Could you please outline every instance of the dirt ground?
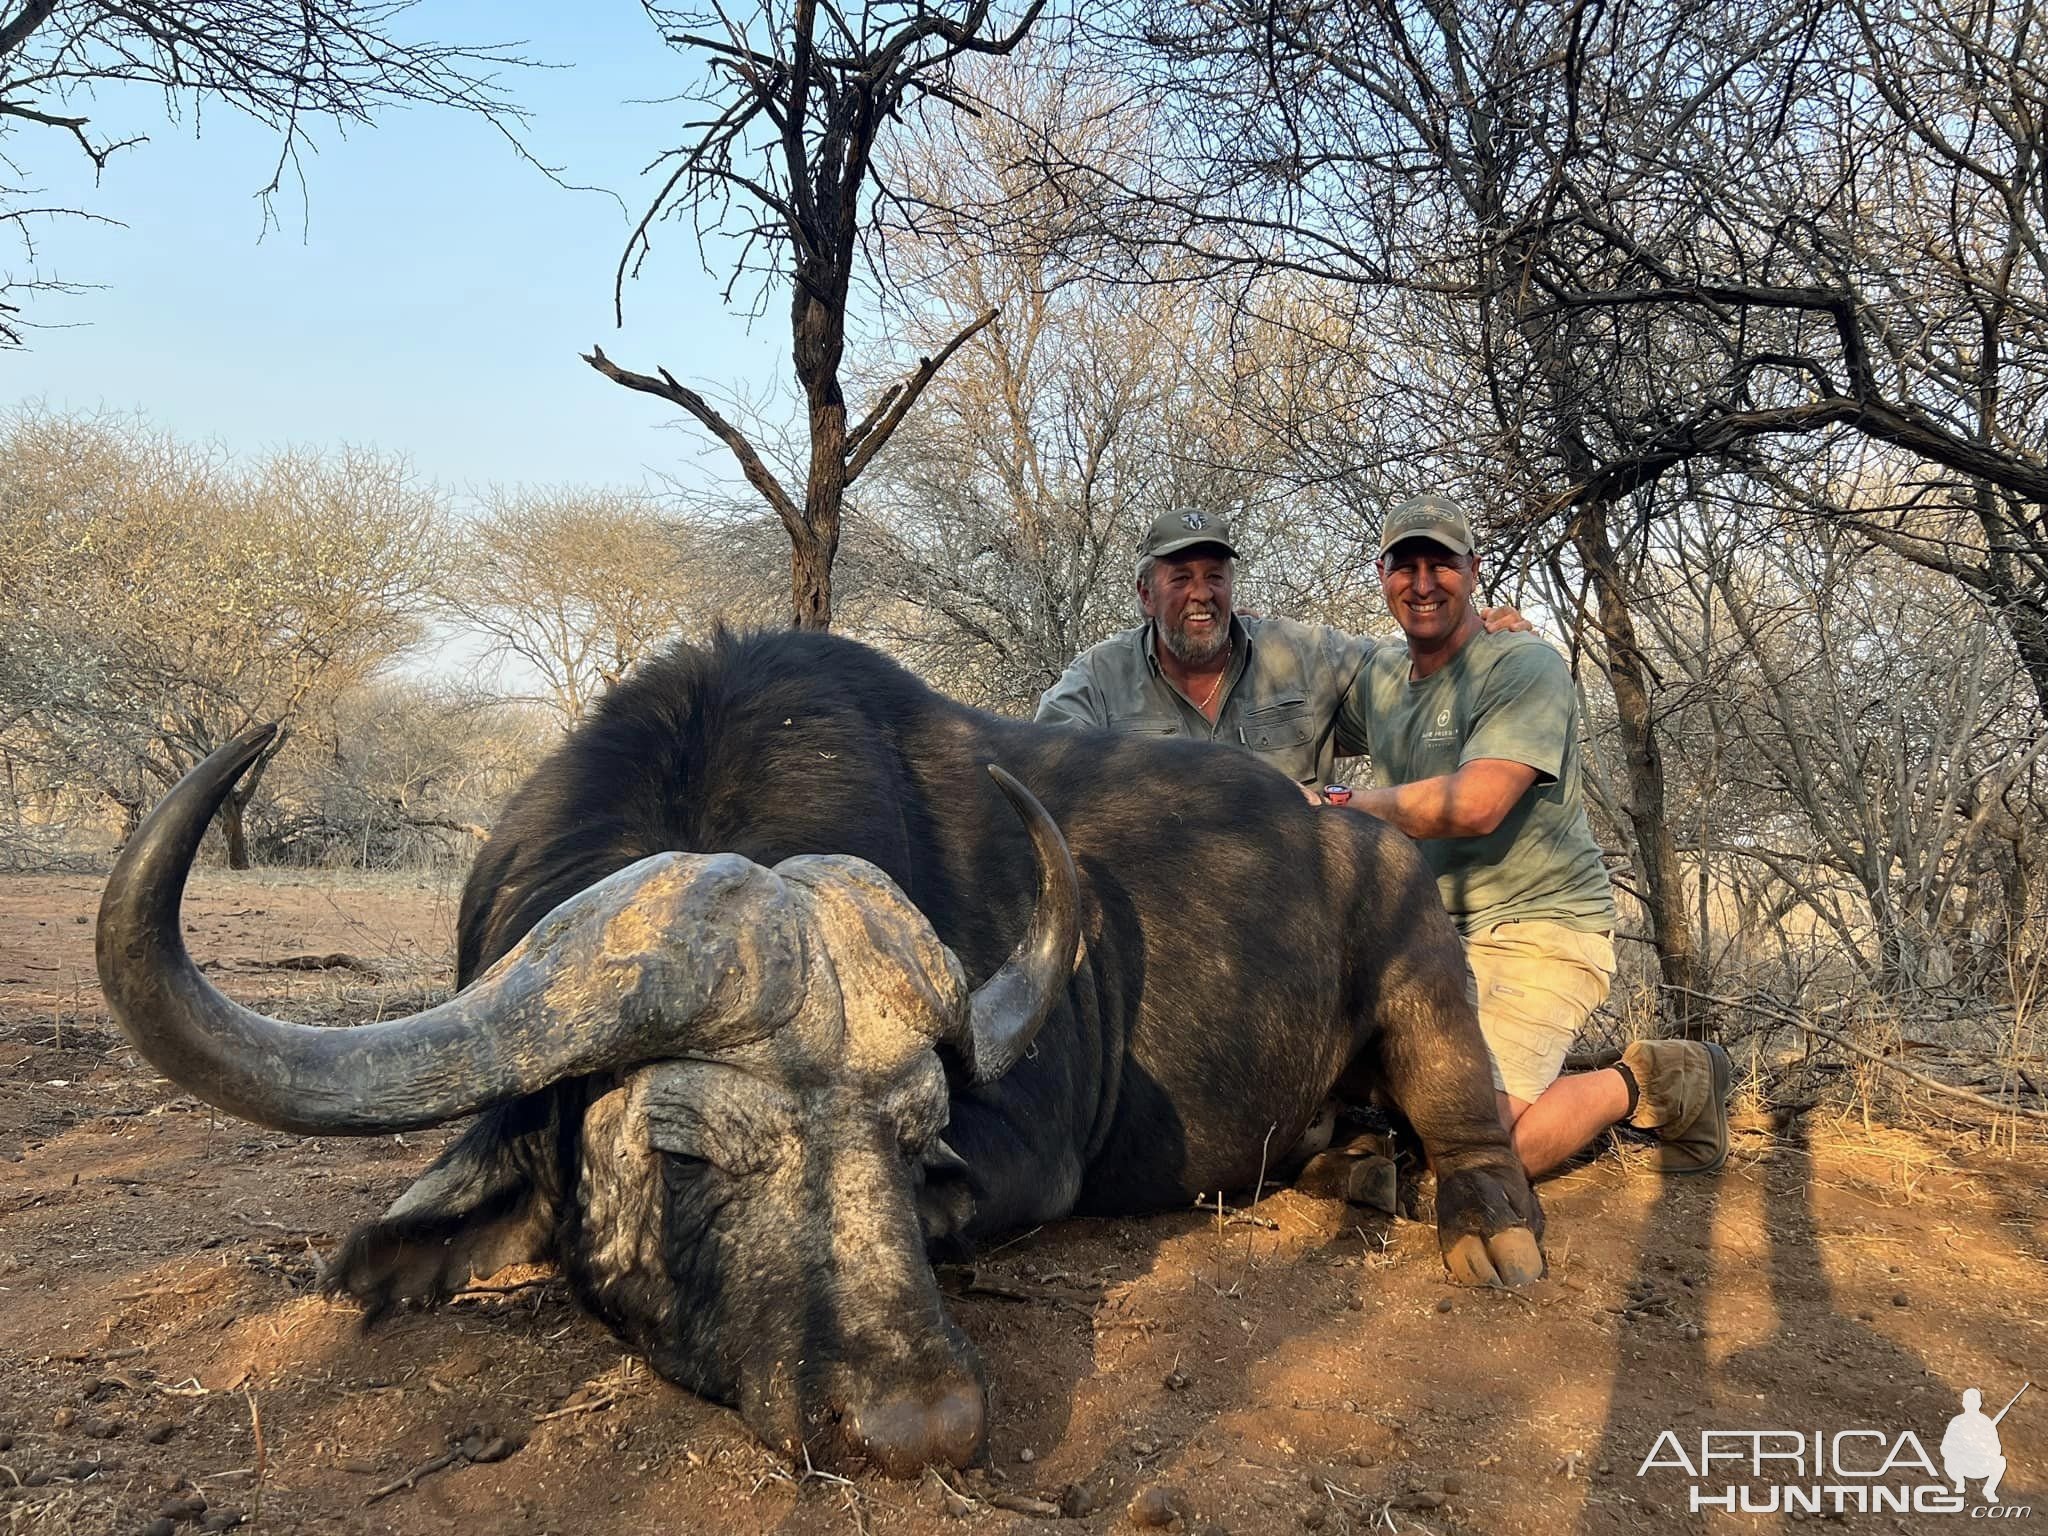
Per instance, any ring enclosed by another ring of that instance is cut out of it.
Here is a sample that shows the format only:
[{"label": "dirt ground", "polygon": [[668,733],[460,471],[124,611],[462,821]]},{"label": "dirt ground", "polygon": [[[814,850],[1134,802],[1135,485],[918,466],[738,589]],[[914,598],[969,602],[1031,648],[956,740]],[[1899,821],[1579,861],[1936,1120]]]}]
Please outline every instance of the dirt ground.
[{"label": "dirt ground", "polygon": [[[941,1271],[955,1317],[985,1354],[992,1386],[991,1465],[945,1485],[819,1475],[766,1454],[731,1413],[652,1378],[544,1272],[509,1272],[437,1313],[406,1315],[365,1337],[353,1309],[314,1294],[321,1255],[403,1189],[447,1135],[312,1142],[224,1119],[142,1067],[101,1011],[91,953],[96,880],[0,879],[0,1531],[143,1533],[229,1527],[276,1532],[930,1532],[1130,1529],[1134,1495],[1168,1500],[1182,1531],[1499,1532],[1771,1531],[1814,1517],[1688,1512],[1691,1479],[1671,1456],[1722,1430],[1881,1431],[1886,1446],[1910,1430],[1932,1456],[1966,1386],[1993,1412],[2029,1379],[2048,1387],[2048,1164],[2038,1139],[1995,1154],[1963,1129],[1875,1130],[1816,1111],[1780,1129],[1752,1114],[1722,1177],[1665,1183],[1630,1144],[1544,1186],[1551,1277],[1524,1294],[1461,1292],[1445,1282],[1429,1227],[1368,1221],[1342,1204],[1271,1191],[1246,1221],[1190,1211],[1127,1224],[1077,1220],[1021,1236],[967,1268]],[[192,951],[231,994],[287,1017],[332,1020],[410,1009],[448,985],[453,883],[201,873],[185,906]],[[1846,1530],[1937,1531],[1996,1512],[2048,1523],[2048,1391],[2033,1390],[2002,1421],[2006,1502],[1961,1513],[1852,1513],[1828,1521]],[[280,970],[276,960],[338,951],[370,969]],[[1699,1481],[1770,1494],[1745,1459]]]}]

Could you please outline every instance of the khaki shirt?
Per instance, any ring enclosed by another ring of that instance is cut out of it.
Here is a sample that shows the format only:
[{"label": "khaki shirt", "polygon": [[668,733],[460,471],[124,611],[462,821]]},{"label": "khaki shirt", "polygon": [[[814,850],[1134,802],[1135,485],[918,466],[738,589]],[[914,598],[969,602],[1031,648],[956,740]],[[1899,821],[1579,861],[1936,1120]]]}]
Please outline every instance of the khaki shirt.
[{"label": "khaki shirt", "polygon": [[1098,728],[1120,733],[1220,742],[1246,749],[1301,784],[1327,782],[1337,755],[1358,755],[1367,744],[1363,718],[1344,709],[1375,647],[1372,639],[1282,618],[1232,618],[1233,659],[1221,691],[1221,702],[1214,725],[1168,681],[1158,663],[1152,622],[1121,632],[1082,653],[1039,699],[1037,721]]},{"label": "khaki shirt", "polygon": [[1473,759],[1513,760],[1536,770],[1536,780],[1496,828],[1487,836],[1420,840],[1417,846],[1437,877],[1444,906],[1467,936],[1510,922],[1545,920],[1583,931],[1607,932],[1616,924],[1610,880],[1585,812],[1574,684],[1564,659],[1535,633],[1483,633],[1473,637],[1445,666],[1422,680],[1411,679],[1408,647],[1397,643],[1381,648],[1359,675],[1355,712],[1365,716],[1376,785],[1390,786],[1451,774]]}]

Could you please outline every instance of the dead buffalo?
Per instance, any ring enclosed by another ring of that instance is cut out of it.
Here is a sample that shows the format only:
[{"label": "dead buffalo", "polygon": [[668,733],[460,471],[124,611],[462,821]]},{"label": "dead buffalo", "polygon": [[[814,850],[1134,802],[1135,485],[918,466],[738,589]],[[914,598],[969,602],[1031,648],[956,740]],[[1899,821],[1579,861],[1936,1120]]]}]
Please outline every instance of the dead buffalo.
[{"label": "dead buffalo", "polygon": [[1500,1127],[1456,934],[1411,843],[1369,817],[1309,807],[1289,781],[1248,755],[1203,745],[1076,732],[986,715],[944,699],[882,656],[843,639],[783,632],[677,648],[614,690],[511,800],[469,878],[460,907],[457,995],[420,1015],[341,1030],[286,1025],[239,1007],[203,979],[180,939],[181,889],[210,817],[269,734],[255,731],[216,753],[170,793],[124,852],[102,901],[97,960],[111,1011],[146,1057],[185,1088],[249,1120],[302,1133],[382,1133],[484,1113],[400,1200],[335,1253],[327,1278],[375,1314],[400,1301],[430,1302],[509,1261],[554,1260],[591,1308],[673,1382],[736,1406],[767,1443],[821,1460],[859,1453],[894,1475],[983,1454],[987,1395],[978,1356],[945,1314],[927,1252],[1069,1215],[1183,1210],[1200,1192],[1246,1187],[1333,1091],[1382,1093],[1412,1121],[1435,1166],[1440,1244],[1463,1283],[1528,1282],[1541,1272],[1539,1207]]}]

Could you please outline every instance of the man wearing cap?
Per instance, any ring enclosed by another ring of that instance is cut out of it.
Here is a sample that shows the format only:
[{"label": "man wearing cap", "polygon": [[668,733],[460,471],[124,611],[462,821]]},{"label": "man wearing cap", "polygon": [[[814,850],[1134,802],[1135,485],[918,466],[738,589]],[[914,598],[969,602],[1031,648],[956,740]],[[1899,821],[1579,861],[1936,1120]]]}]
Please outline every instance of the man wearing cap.
[{"label": "man wearing cap", "polygon": [[1370,750],[1376,785],[1353,796],[1349,809],[1377,815],[1417,839],[1446,907],[1464,935],[1482,1029],[1492,1052],[1502,1117],[1531,1176],[1548,1171],[1623,1118],[1659,1132],[1661,1165],[1666,1172],[1712,1172],[1726,1159],[1729,1062],[1720,1046],[1680,1040],[1636,1041],[1612,1069],[1560,1076],[1563,1059],[1584,1019],[1605,998],[1615,970],[1613,896],[1583,802],[1574,685],[1563,658],[1534,633],[1488,632],[1474,603],[1480,567],[1465,513],[1446,497],[1422,494],[1395,507],[1384,524],[1377,566],[1385,600],[1407,643],[1376,648],[1359,671],[1339,729]]},{"label": "man wearing cap", "polygon": [[[1375,642],[1331,627],[1235,613],[1231,604],[1236,552],[1230,520],[1218,513],[1182,507],[1161,514],[1148,529],[1137,563],[1136,594],[1147,620],[1084,651],[1040,698],[1035,719],[1136,735],[1177,736],[1232,745],[1252,752],[1296,781],[1315,799],[1331,776],[1336,756],[1363,752],[1361,728],[1346,730],[1339,715]],[[1514,609],[1487,609],[1481,616],[1486,627],[1530,627]]]},{"label": "man wearing cap", "polygon": [[1137,735],[1177,736],[1232,745],[1251,751],[1303,786],[1326,782],[1339,752],[1357,753],[1363,741],[1339,737],[1338,713],[1373,648],[1373,641],[1331,628],[1277,618],[1245,617],[1232,611],[1235,547],[1230,520],[1222,514],[1186,508],[1167,511],[1153,522],[1140,548],[1135,589],[1146,622],[1093,646],[1074,660],[1039,702],[1036,719]]}]

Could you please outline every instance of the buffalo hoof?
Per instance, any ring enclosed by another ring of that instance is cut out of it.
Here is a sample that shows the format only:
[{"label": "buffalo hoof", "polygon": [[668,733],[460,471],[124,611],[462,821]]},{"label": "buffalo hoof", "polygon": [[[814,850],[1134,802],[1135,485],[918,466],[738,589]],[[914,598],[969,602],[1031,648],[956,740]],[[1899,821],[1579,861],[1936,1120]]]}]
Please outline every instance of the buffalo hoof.
[{"label": "buffalo hoof", "polygon": [[1465,1167],[1447,1175],[1439,1170],[1436,1201],[1439,1238],[1447,1269],[1456,1283],[1472,1286],[1525,1285],[1542,1278],[1545,1266],[1540,1241],[1543,1223],[1540,1206],[1519,1163],[1512,1160]]},{"label": "buffalo hoof", "polygon": [[1456,1283],[1473,1287],[1524,1286],[1541,1278],[1545,1268],[1544,1257],[1535,1235],[1526,1228],[1511,1228],[1484,1239],[1472,1232],[1461,1236],[1443,1251],[1447,1270]]}]

